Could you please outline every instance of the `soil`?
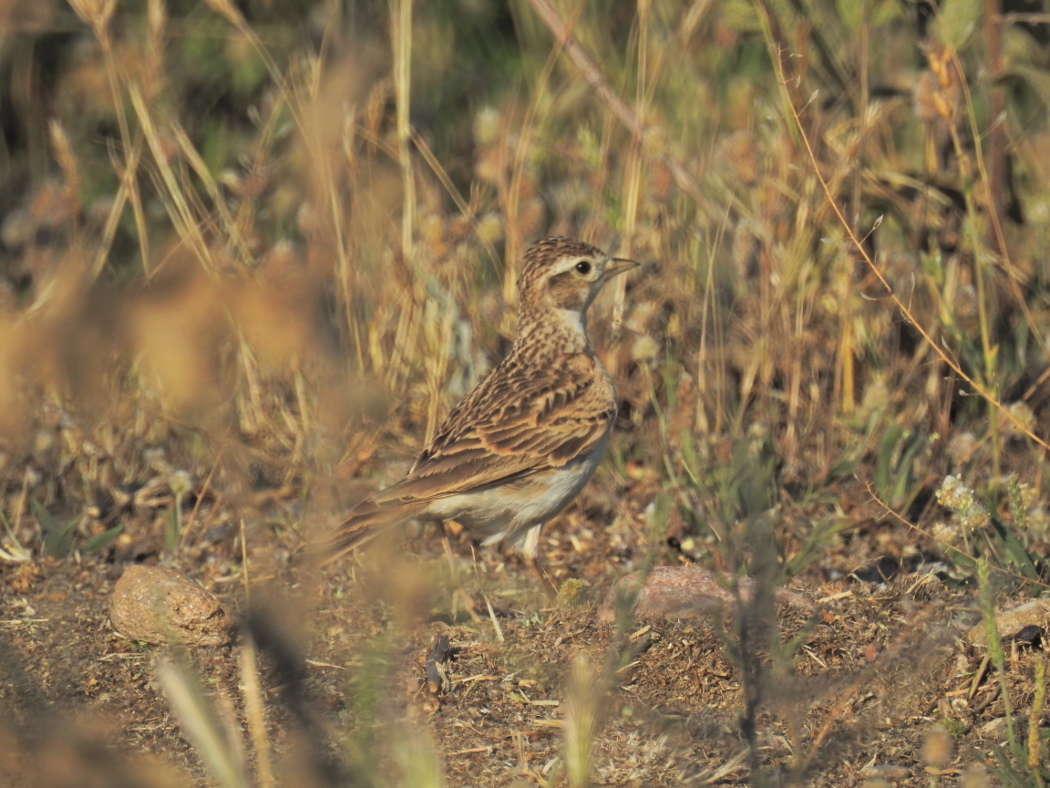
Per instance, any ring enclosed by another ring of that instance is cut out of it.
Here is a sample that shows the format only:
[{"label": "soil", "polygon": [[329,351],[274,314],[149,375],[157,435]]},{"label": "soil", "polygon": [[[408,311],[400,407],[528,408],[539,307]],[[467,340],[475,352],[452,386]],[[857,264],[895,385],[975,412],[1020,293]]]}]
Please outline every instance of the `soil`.
[{"label": "soil", "polygon": [[[931,785],[931,774],[953,786],[1007,736],[999,677],[959,636],[979,619],[972,589],[923,570],[865,582],[849,573],[868,560],[874,541],[852,538],[783,585],[812,608],[758,599],[683,618],[613,616],[605,606],[616,580],[651,559],[663,566],[688,562],[672,545],[647,546],[641,502],[613,508],[599,499],[614,483],[603,470],[591,490],[544,531],[545,571],[562,594],[552,599],[537,576],[514,556],[472,543],[467,535],[439,525],[407,526],[395,536],[333,566],[318,569],[307,560],[295,497],[275,496],[270,517],[188,538],[181,550],[144,552],[147,531],[128,530],[104,555],[0,564],[0,786],[216,785],[215,766],[201,759],[200,723],[189,723],[173,708],[171,675],[198,677],[204,703],[233,754],[261,785],[272,770],[279,785],[426,784],[422,774],[436,762],[449,786],[568,785],[567,745],[594,729],[590,784],[598,786],[763,785]],[[217,595],[241,624],[241,641],[227,647],[169,647],[130,642],[113,630],[109,620],[110,595],[125,566],[134,561],[162,564],[193,579]],[[1006,679],[1020,742],[1032,700],[1032,674],[1041,652],[1021,642],[1008,651]],[[266,730],[252,727],[252,677],[258,677]],[[879,545],[905,544],[910,537],[902,525],[879,528]]]}]

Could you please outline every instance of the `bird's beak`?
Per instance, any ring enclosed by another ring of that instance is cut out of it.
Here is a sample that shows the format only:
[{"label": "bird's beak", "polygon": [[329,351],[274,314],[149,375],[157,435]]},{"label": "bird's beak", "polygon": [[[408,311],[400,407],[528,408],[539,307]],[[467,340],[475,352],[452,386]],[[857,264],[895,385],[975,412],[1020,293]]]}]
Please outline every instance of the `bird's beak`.
[{"label": "bird's beak", "polygon": [[641,265],[639,262],[622,258],[610,258],[604,269],[603,279],[607,280],[617,275],[635,268]]}]

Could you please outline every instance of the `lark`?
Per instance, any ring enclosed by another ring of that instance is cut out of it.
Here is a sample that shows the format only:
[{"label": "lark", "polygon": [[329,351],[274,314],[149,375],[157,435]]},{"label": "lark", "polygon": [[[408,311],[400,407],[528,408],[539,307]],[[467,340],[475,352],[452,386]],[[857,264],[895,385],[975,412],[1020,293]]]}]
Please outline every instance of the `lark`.
[{"label": "lark", "polygon": [[507,356],[452,410],[404,479],[360,502],[333,532],[323,550],[325,563],[353,550],[381,529],[409,518],[454,520],[487,545],[504,542],[535,564],[542,526],[571,502],[594,473],[608,441],[617,410],[613,382],[591,346],[586,329],[586,313],[606,281],[639,265],[636,261],[612,257],[597,248],[570,237],[552,237],[539,241],[526,252],[518,284],[520,303],[517,336]]}]

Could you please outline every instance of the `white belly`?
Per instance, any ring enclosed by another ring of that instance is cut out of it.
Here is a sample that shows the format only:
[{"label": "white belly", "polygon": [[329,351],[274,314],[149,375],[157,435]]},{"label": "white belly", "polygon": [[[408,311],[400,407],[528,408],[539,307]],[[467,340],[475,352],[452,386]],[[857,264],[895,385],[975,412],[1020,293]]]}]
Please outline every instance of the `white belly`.
[{"label": "white belly", "polygon": [[454,520],[462,524],[475,535],[483,539],[484,544],[494,544],[505,539],[530,557],[535,556],[540,526],[563,509],[579,492],[593,474],[603,453],[608,436],[592,452],[560,469],[530,476],[518,481],[434,500],[428,507],[427,515],[440,519]]}]

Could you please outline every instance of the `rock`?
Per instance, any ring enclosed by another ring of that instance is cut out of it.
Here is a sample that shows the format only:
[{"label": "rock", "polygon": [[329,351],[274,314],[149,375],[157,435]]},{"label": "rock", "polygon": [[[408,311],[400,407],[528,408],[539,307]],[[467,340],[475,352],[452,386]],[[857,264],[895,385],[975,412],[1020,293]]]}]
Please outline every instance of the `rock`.
[{"label": "rock", "polygon": [[[677,618],[701,617],[714,614],[724,609],[730,609],[737,599],[731,589],[734,582],[738,584],[740,596],[745,603],[752,598],[757,587],[757,582],[749,578],[732,577],[722,573],[712,572],[695,565],[673,567],[655,567],[648,576],[635,601],[632,611],[639,618],[654,617]],[[617,593],[637,588],[638,572],[621,579],[607,596],[602,612],[602,618],[608,621],[614,618]],[[809,611],[813,609],[812,604],[801,595],[781,589],[774,589],[774,596],[777,602]]]},{"label": "rock", "polygon": [[985,739],[991,739],[997,742],[1006,743],[1008,731],[1007,719],[1004,717],[990,720],[981,725],[978,729],[980,736]]},{"label": "rock", "polygon": [[111,621],[115,629],[126,638],[154,644],[181,644],[210,647],[225,645],[232,641],[233,624],[216,596],[173,570],[142,565],[130,565],[116,583],[111,602]]},{"label": "rock", "polygon": [[886,785],[905,780],[912,776],[910,769],[901,765],[885,763],[880,763],[866,766],[860,770],[859,776],[868,781],[872,781],[867,784],[877,784],[881,782]]},{"label": "rock", "polygon": [[[1043,598],[1034,600],[1008,610],[997,612],[995,617],[996,625],[1000,638],[1004,641],[1016,635],[1027,627],[1031,626],[1036,627],[1045,633],[1050,617],[1050,599]],[[964,638],[969,646],[987,647],[987,633],[983,621],[970,629]]]}]

